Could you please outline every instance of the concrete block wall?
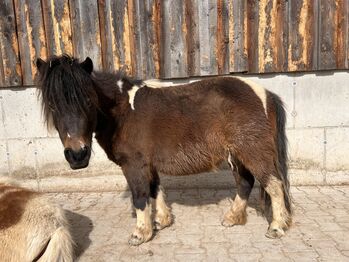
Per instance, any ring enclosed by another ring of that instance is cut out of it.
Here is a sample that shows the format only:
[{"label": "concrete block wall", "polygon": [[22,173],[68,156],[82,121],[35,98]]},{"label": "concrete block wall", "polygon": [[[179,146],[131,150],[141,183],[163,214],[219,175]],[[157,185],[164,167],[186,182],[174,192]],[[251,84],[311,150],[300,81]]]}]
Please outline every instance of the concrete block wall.
[{"label": "concrete block wall", "polygon": [[[334,184],[349,183],[349,119],[349,72],[321,72],[319,73],[297,73],[281,74],[251,75],[247,77],[281,96],[286,105],[287,113],[287,134],[289,142],[290,168],[291,183],[296,184]],[[70,177],[76,181],[88,181],[88,178],[105,177],[116,174],[121,175],[120,169],[108,160],[104,153],[96,142],[93,146],[93,152],[90,166],[85,170],[72,171],[64,159],[63,148],[55,130],[49,132],[46,127],[41,116],[41,109],[36,88],[32,87],[20,89],[0,89],[0,175],[8,175],[34,181],[56,181],[52,178],[59,178],[60,184],[68,183]],[[191,79],[189,80],[165,81],[149,81],[153,85],[168,85],[185,83],[199,79]]]}]

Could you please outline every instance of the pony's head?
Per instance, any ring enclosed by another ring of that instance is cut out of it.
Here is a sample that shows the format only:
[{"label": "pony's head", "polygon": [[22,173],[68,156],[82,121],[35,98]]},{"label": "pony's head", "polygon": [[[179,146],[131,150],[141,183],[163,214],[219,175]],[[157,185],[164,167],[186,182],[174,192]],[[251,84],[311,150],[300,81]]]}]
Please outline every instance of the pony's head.
[{"label": "pony's head", "polygon": [[36,63],[39,73],[39,84],[41,93],[43,113],[48,126],[52,125],[57,129],[64,148],[64,154],[72,169],[78,169],[88,166],[91,153],[92,134],[96,126],[97,119],[98,101],[91,76],[93,69],[93,64],[91,59],[87,57],[85,61],[81,63],[76,59],[67,55],[61,56],[54,56],[47,60],[37,59]]}]

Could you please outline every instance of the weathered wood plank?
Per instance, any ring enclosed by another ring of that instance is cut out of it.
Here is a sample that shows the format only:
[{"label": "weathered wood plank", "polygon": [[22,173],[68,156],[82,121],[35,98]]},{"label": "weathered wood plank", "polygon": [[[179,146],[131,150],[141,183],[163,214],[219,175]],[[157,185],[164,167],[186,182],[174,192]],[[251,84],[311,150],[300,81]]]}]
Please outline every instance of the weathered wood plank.
[{"label": "weathered wood plank", "polygon": [[102,57],[101,57],[103,69],[109,71],[114,71],[116,66],[117,62],[114,62],[113,42],[115,43],[114,35],[112,31],[112,27],[111,2],[110,0],[102,0],[98,1],[98,5],[99,23],[100,27],[101,47],[101,51]]},{"label": "weathered wood plank", "polygon": [[229,74],[229,3],[228,5],[229,0],[218,0],[217,3],[217,43],[216,47],[217,59],[218,74]]},{"label": "weathered wood plank", "polygon": [[157,35],[157,31],[159,28],[156,24],[156,20],[159,16],[159,11],[161,10],[156,10],[156,7],[159,7],[159,1],[151,0],[147,0],[145,1],[139,1],[137,10],[138,14],[137,14],[140,31],[140,38],[138,39],[139,43],[140,51],[141,61],[140,76],[142,79],[149,78],[155,78],[157,74],[156,69],[157,71],[155,62],[158,56],[159,50],[159,45],[156,41],[158,36]]},{"label": "weathered wood plank", "polygon": [[346,69],[349,69],[349,3],[345,3],[347,4],[346,7],[346,33],[347,31],[346,36],[346,52],[345,65]]},{"label": "weathered wood plank", "polygon": [[59,55],[65,53],[71,55],[73,54],[72,36],[69,5],[69,0],[58,0],[54,1],[50,0],[41,0],[43,11],[46,38],[47,50],[49,56],[54,55]]},{"label": "weathered wood plank", "polygon": [[102,62],[100,32],[99,27],[98,10],[97,1],[91,0],[69,0],[70,8],[71,22],[72,28],[73,50],[73,55],[83,60],[88,56],[93,60],[95,69],[98,70],[102,68]]},{"label": "weathered wood plank", "polygon": [[218,15],[217,8],[217,1],[215,0],[210,0],[208,4],[208,8],[209,28],[209,39],[210,59],[210,75],[216,75],[218,74],[217,53],[217,16]]},{"label": "weathered wood plank", "polygon": [[4,60],[2,54],[2,46],[0,43],[0,57],[1,61],[0,66],[0,87],[2,87],[6,86],[5,77],[5,73],[4,69],[3,60]]},{"label": "weathered wood plank", "polygon": [[17,86],[22,85],[21,76],[21,71],[19,57],[18,43],[16,33],[15,16],[13,2],[12,0],[4,0],[1,4],[0,13],[0,87]]},{"label": "weathered wood plank", "polygon": [[132,52],[132,58],[134,62],[133,76],[137,78],[142,78],[146,61],[145,55],[146,51],[142,42],[146,42],[146,33],[145,14],[141,11],[145,9],[145,2],[141,1],[133,0],[132,10],[132,15],[129,16],[129,19],[132,19],[133,29],[133,33],[129,36],[133,38],[134,48]]},{"label": "weathered wood plank", "polygon": [[198,1],[198,6],[197,6],[199,14],[199,30],[200,52],[200,75],[209,75],[211,74],[210,61],[210,47],[209,26],[209,11],[208,0],[201,0],[203,1]]},{"label": "weathered wood plank", "polygon": [[347,27],[346,32],[347,30],[346,39],[346,60],[345,65],[348,70],[349,68],[349,3],[347,3],[346,10],[346,25],[347,23],[346,29]]},{"label": "weathered wood plank", "polygon": [[199,0],[193,0],[191,1],[185,1],[186,23],[187,37],[186,42],[187,40],[188,54],[188,76],[200,76],[200,46],[199,27],[198,20],[199,18],[197,5]]},{"label": "weathered wood plank", "polygon": [[247,42],[248,64],[248,72],[251,73],[258,73],[259,71],[259,61],[258,52],[259,44],[258,46],[259,40],[259,5],[258,1],[252,0],[251,1],[247,1]]},{"label": "weathered wood plank", "polygon": [[154,42],[152,48],[152,52],[154,61],[155,71],[155,77],[158,78],[160,77],[161,56],[161,47],[160,43],[161,39],[161,25],[162,21],[161,8],[161,1],[163,0],[155,0],[153,1],[152,10],[152,19],[151,19],[153,31],[153,40]]},{"label": "weathered wood plank", "polygon": [[247,1],[241,1],[229,0],[229,48],[230,60],[229,58],[230,70],[232,72],[241,72],[248,71],[248,63],[247,44],[248,40],[247,29]]},{"label": "weathered wood plank", "polygon": [[336,18],[336,0],[320,0],[320,20],[319,29],[320,27],[319,36],[319,65],[318,69],[323,70],[336,69],[336,51],[335,53],[336,45],[336,34],[337,26],[336,28],[337,23]]},{"label": "weathered wood plank", "polygon": [[277,72],[286,72],[288,67],[288,28],[289,20],[288,22],[289,1],[285,0],[278,0],[274,3],[276,6],[273,12],[275,12],[274,16],[275,20],[274,19],[275,27],[275,40],[274,44],[276,49],[276,54],[274,57],[274,64]]},{"label": "weathered wood plank", "polygon": [[259,72],[279,72],[285,70],[284,60],[286,57],[286,44],[287,38],[284,37],[284,33],[287,32],[287,13],[285,0],[261,0],[259,3],[259,30],[258,41],[259,59],[258,63],[259,67]]},{"label": "weathered wood plank", "polygon": [[121,70],[131,74],[131,60],[130,41],[128,21],[128,5],[127,1],[107,0],[98,1],[99,9],[99,18],[101,39],[103,68],[110,71]]},{"label": "weathered wood plank", "polygon": [[130,44],[132,47],[131,57],[132,63],[132,75],[137,78],[142,79],[159,77],[160,73],[160,49],[159,44],[161,25],[160,27],[161,16],[160,0],[147,0],[145,1],[129,0],[129,16]]},{"label": "weathered wood plank", "polygon": [[316,44],[317,28],[317,7],[313,0],[303,0],[299,1],[293,1],[289,2],[290,13],[289,26],[289,34],[288,65],[288,71],[300,71],[315,70],[317,67],[317,48]]},{"label": "weathered wood plank", "polygon": [[136,51],[136,47],[135,34],[137,34],[137,31],[134,24],[134,0],[128,0],[128,14],[129,34],[129,46],[131,51],[130,53],[131,57],[130,64],[131,69],[130,72],[132,76],[136,76],[137,72],[138,68],[137,70],[136,58],[137,60],[135,49]]},{"label": "weathered wood plank", "polygon": [[217,23],[217,18],[216,5],[208,0],[201,0],[203,1],[198,1],[199,21],[198,20],[199,26],[200,52],[200,75],[205,76],[203,75],[208,75],[217,74],[218,70],[217,69],[217,63],[215,51],[216,39],[214,32],[215,32]]},{"label": "weathered wood plank", "polygon": [[23,85],[33,85],[35,76],[37,72],[36,68],[35,63],[36,58],[40,57],[44,59],[47,57],[46,39],[45,38],[44,26],[40,0],[14,0],[17,22],[18,40],[21,60],[21,64],[23,81]]},{"label": "weathered wood plank", "polygon": [[175,1],[167,0],[163,0],[162,3],[162,22],[163,20],[162,29],[162,45],[161,49],[162,63],[161,77],[166,78],[179,78],[188,76],[187,51],[186,32],[185,9],[184,0]]},{"label": "weathered wood plank", "polygon": [[348,54],[348,46],[349,28],[348,24],[349,14],[349,4],[347,0],[337,0],[336,3],[336,21],[337,27],[336,25],[337,30],[336,35],[337,33],[336,52],[336,68],[339,69],[343,69],[348,68],[348,58],[347,60]]}]

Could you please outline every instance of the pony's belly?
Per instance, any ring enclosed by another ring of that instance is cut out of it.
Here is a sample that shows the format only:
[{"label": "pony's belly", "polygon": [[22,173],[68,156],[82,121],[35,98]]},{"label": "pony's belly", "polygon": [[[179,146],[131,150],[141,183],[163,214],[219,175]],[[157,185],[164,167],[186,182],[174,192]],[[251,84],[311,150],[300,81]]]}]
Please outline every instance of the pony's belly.
[{"label": "pony's belly", "polygon": [[180,150],[171,154],[164,154],[169,157],[157,157],[156,161],[154,161],[154,165],[159,172],[165,175],[181,176],[186,175],[196,174],[204,172],[217,171],[220,165],[224,159],[222,150],[217,151],[206,149],[201,148],[201,150],[185,150],[187,151]]}]

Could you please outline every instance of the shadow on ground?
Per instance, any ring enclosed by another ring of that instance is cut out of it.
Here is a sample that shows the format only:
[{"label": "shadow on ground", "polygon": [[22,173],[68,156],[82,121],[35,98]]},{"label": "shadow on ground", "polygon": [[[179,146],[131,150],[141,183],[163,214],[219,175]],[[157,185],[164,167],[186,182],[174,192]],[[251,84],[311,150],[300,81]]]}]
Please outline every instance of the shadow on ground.
[{"label": "shadow on ground", "polygon": [[90,245],[91,244],[91,240],[89,236],[93,228],[93,223],[91,219],[86,216],[67,210],[65,210],[66,214],[71,226],[71,233],[74,241],[76,245],[75,250],[75,257],[78,258],[85,252]]},{"label": "shadow on ground", "polygon": [[[176,190],[172,188],[167,190],[165,187],[166,197],[166,202],[171,208],[173,204],[179,204],[179,205],[196,207],[203,206],[212,205],[216,204],[218,209],[218,204],[222,201],[229,199],[229,204],[227,200],[226,209],[227,212],[230,208],[236,193],[237,188],[228,186],[222,190],[222,187],[213,188],[212,185],[207,185],[207,189],[204,184],[204,187],[186,188]],[[271,214],[269,208],[267,211],[268,215],[266,216],[264,214],[263,208],[264,208],[261,204],[259,190],[259,185],[260,184],[256,183],[250,195],[247,206],[255,210],[257,215],[262,216],[266,218],[270,224],[271,220]],[[126,199],[129,198],[130,200],[130,206],[132,206],[132,197],[130,191],[127,190],[122,193],[122,197]],[[132,217],[136,218],[136,213],[134,208],[132,208]]]}]

